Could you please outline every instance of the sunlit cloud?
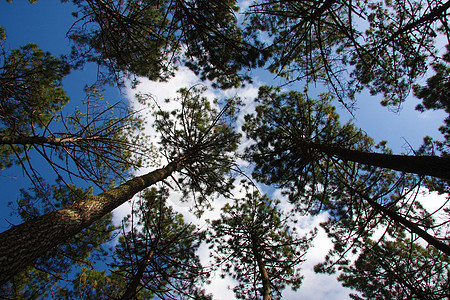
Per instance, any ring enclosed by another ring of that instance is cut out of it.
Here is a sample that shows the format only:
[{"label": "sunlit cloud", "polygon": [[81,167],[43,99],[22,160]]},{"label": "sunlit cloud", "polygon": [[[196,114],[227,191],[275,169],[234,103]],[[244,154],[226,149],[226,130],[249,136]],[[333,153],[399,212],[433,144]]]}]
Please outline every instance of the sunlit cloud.
[{"label": "sunlit cloud", "polygon": [[[240,128],[244,121],[244,115],[254,112],[256,104],[254,100],[257,96],[259,86],[263,84],[255,80],[255,84],[249,84],[244,87],[226,90],[213,89],[209,82],[203,82],[188,68],[180,67],[175,76],[166,82],[155,82],[140,78],[140,84],[135,88],[129,87],[126,91],[127,98],[131,101],[132,107],[136,110],[141,110],[147,119],[148,125],[144,131],[148,135],[157,138],[157,134],[151,126],[153,118],[150,109],[137,101],[136,94],[144,94],[150,96],[150,101],[165,110],[173,110],[177,104],[173,103],[166,103],[165,99],[177,97],[177,91],[181,88],[189,88],[198,84],[205,85],[208,89],[204,95],[210,99],[224,99],[238,97],[244,102],[237,120],[237,129],[242,133]],[[301,295],[302,299],[348,299],[348,290],[343,288],[334,277],[322,274],[315,274],[313,270],[314,265],[322,261],[331,246],[331,242],[320,229],[318,235],[314,241],[314,245],[306,255],[307,260],[302,266],[302,272],[305,276],[303,284],[299,291],[295,292],[288,289],[283,293],[285,299],[296,299]],[[223,197],[212,199],[213,209],[205,212],[199,220],[191,211],[193,202],[185,202],[181,200],[181,195],[174,190],[170,194],[169,204],[176,211],[184,216],[185,222],[195,224],[201,230],[206,228],[207,224],[206,219],[212,220],[220,218],[220,209],[231,200]],[[220,272],[211,273],[210,284],[205,287],[208,293],[212,293],[214,299],[234,299],[234,294],[232,290],[236,283],[228,275],[221,279]],[[299,228],[299,232],[306,233],[326,220],[326,214],[313,217],[302,217],[297,225]],[[204,266],[211,267],[213,263],[210,250],[206,244],[202,244],[199,250],[199,257]],[[131,211],[130,201],[114,211],[114,219],[116,223]],[[233,198],[243,198],[245,193],[238,184],[233,191]],[[242,153],[250,143],[243,135],[238,151]],[[251,167],[245,160],[238,160],[241,170],[251,171]],[[282,195],[278,190],[270,189],[273,197],[281,199]],[[136,175],[143,174],[153,170],[159,166],[152,167],[140,170]],[[282,201],[286,207],[281,208],[288,210],[287,201]],[[267,187],[256,186],[261,190],[267,190]],[[236,180],[237,184],[240,179],[245,177],[241,177]],[[162,167],[166,162],[161,162]]]}]

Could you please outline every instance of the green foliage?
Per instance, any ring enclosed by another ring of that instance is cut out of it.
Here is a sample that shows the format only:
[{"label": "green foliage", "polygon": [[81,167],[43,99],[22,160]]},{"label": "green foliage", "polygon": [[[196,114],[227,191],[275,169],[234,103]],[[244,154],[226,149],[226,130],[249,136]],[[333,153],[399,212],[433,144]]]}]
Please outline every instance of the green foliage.
[{"label": "green foliage", "polygon": [[178,15],[182,38],[187,47],[185,55],[184,63],[204,80],[209,80],[214,81],[213,86],[217,87],[226,88],[238,87],[244,79],[251,82],[251,76],[244,74],[238,72],[245,68],[251,69],[262,65],[265,60],[259,50],[246,42],[237,20],[236,15],[239,9],[236,5],[237,1],[233,0],[221,0],[207,1],[197,0],[195,1],[180,1]]},{"label": "green foliage", "polygon": [[[321,94],[317,100],[309,98],[307,94],[291,91],[287,93],[280,93],[279,89],[267,87],[261,87],[256,101],[260,104],[256,107],[256,113],[252,115],[246,115],[243,129],[247,136],[256,142],[247,149],[247,157],[256,164],[252,176],[257,180],[266,184],[272,184],[289,191],[289,197],[290,201],[297,204],[299,209],[313,214],[318,213],[322,210],[336,210],[336,204],[333,199],[340,201],[338,194],[344,187],[340,182],[339,176],[347,176],[343,168],[328,155],[312,147],[308,142],[333,145],[346,149],[363,150],[369,150],[373,145],[371,139],[361,132],[350,123],[341,125],[334,107],[330,105],[332,99],[329,94]],[[370,167],[360,167],[367,169],[370,177]],[[348,172],[356,174],[358,169]],[[356,165],[348,168],[356,168]]]},{"label": "green foliage", "polygon": [[[417,199],[417,192],[415,182],[409,178],[405,178],[405,182],[398,181],[390,186],[391,190],[387,189],[382,177],[379,177],[377,184],[381,182],[381,186],[375,185],[373,192],[366,188],[367,192],[375,195],[369,200],[377,203],[394,215],[389,216],[369,202],[367,194],[354,191],[357,195],[344,191],[337,195],[336,199],[343,198],[345,206],[339,207],[337,213],[331,212],[332,218],[321,224],[333,244],[333,248],[326,256],[324,262],[318,265],[316,271],[334,273],[338,264],[347,265],[353,254],[364,248],[368,239],[374,239],[377,234],[381,232],[387,233],[401,226],[409,234],[415,237],[412,243],[418,244],[425,241],[419,239],[421,236],[415,232],[414,227],[428,231],[434,239],[446,238],[446,224],[435,222],[433,215],[426,211]],[[398,222],[400,217],[413,224],[407,226]],[[377,194],[376,192],[385,189],[382,193]],[[432,233],[429,229],[434,228]],[[435,247],[433,252],[437,251]]]},{"label": "green foliage", "polygon": [[[368,152],[376,148],[371,139],[359,131],[351,124],[340,125],[333,107],[329,104],[330,98],[322,94],[319,100],[312,100],[306,95],[297,92],[281,93],[275,89],[262,86],[257,101],[261,102],[256,108],[256,115],[247,115],[244,130],[249,138],[253,139],[256,143],[249,147],[247,155],[255,163],[254,176],[259,181],[282,188],[298,211],[308,214],[317,214],[325,211],[330,218],[322,225],[334,244],[334,248],[326,258],[323,270],[332,271],[336,260],[344,260],[350,249],[359,247],[377,230],[382,230],[401,220],[411,220],[415,225],[425,229],[429,228],[432,218],[415,199],[418,180],[412,176],[400,176],[396,172],[352,162],[351,158],[343,160],[326,153],[318,145],[335,145],[342,149],[354,149]],[[376,147],[385,153],[389,151],[383,143]],[[413,226],[408,225],[408,230],[414,231]],[[388,216],[385,212],[389,210],[392,214]]]},{"label": "green foliage", "polygon": [[[445,140],[442,141],[433,139],[433,138],[428,136],[424,137],[422,145],[417,152],[421,155],[440,155],[448,158],[449,152],[450,134],[446,132],[445,136]],[[424,180],[424,184],[430,191],[434,191],[440,194],[447,194],[450,190],[449,181],[442,179],[430,177],[426,177]],[[450,127],[448,125],[440,127],[441,131],[449,132]]]},{"label": "green foliage", "polygon": [[62,80],[69,72],[69,66],[64,62],[38,48],[36,44],[29,44],[25,46],[14,50],[9,53],[2,53],[0,60],[0,98],[1,108],[0,112],[1,120],[0,122],[2,134],[15,134],[19,133],[25,135],[33,133],[33,127],[37,127],[44,128],[69,100],[62,88]]},{"label": "green foliage", "polygon": [[[62,88],[62,80],[69,72],[70,68],[66,63],[39,48],[34,44],[29,44],[23,47],[7,52],[3,50],[0,54],[0,135],[14,135],[31,136],[37,128],[45,128],[53,119],[58,117],[60,110],[69,100]],[[19,155],[23,152],[23,148],[19,146],[2,146],[0,148],[0,169],[9,167],[14,163],[20,161]],[[1,38],[5,38],[4,29],[0,31]]]},{"label": "green foliage", "polygon": [[[438,110],[443,109],[446,113],[450,115],[450,52],[447,52],[443,57],[442,61],[433,64],[433,68],[435,72],[435,75],[427,79],[426,86],[414,85],[414,92],[415,96],[422,100],[422,104],[417,105],[416,109],[422,112],[426,110]],[[440,152],[442,156],[447,156],[449,152],[450,136],[450,117],[447,117],[444,121],[444,125],[439,128],[440,132],[444,135],[444,141],[435,141],[433,151]],[[428,137],[424,142],[424,149],[430,145],[431,141]],[[449,46],[447,46],[447,51],[449,51]]]},{"label": "green foliage", "polygon": [[[289,79],[293,79],[297,76],[313,80],[326,77],[327,67],[332,48],[337,46],[345,37],[342,32],[336,30],[332,23],[332,12],[327,11],[332,5],[334,1],[313,1],[298,3],[290,1],[260,1],[251,6],[246,16],[250,20],[246,33],[253,37],[257,45],[266,46],[265,55],[271,56],[269,70]],[[258,31],[268,35],[269,41],[264,44],[259,41],[260,35]],[[347,25],[348,19],[345,14],[341,14],[340,22]],[[339,7],[336,11],[337,14],[343,8]]]},{"label": "green foliage", "polygon": [[[65,299],[106,299],[109,297],[119,298],[125,288],[125,283],[122,279],[121,274],[113,273],[106,275],[106,271],[98,271],[94,269],[86,268],[82,268],[80,273],[72,280],[73,285],[60,290],[58,297]],[[151,294],[146,298],[138,297],[141,295],[136,295],[136,299],[151,299]]]},{"label": "green foliage", "polygon": [[417,23],[415,27],[407,29],[408,25],[420,19],[421,12],[423,5],[419,0],[408,4],[403,1],[372,1],[361,5],[360,10],[368,23],[369,27],[364,33],[354,35],[364,37],[365,43],[361,45],[355,45],[355,41],[346,50],[351,53],[350,65],[356,66],[351,74],[357,91],[361,91],[366,86],[372,94],[381,94],[385,97],[380,104],[385,105],[398,105],[405,100],[411,89],[414,80],[425,74],[427,57],[434,55],[435,34],[430,25],[434,20],[422,23]]},{"label": "green foliage", "polygon": [[322,81],[347,107],[352,108],[346,97],[354,99],[355,94],[366,88],[373,94],[383,94],[383,105],[397,105],[405,100],[415,79],[426,73],[426,58],[435,55],[434,45],[436,37],[431,25],[438,22],[440,6],[447,6],[439,1],[424,9],[423,1],[321,1],[323,0],[298,2],[284,1],[260,1],[253,4],[247,13],[250,23],[247,27],[248,34],[256,40],[256,45],[261,45],[260,40],[270,40],[265,45],[265,55],[269,56],[269,70],[290,80]]},{"label": "green foliage", "polygon": [[203,269],[196,254],[202,240],[203,233],[197,230],[195,226],[184,223],[182,215],[174,212],[172,208],[165,204],[168,197],[167,191],[153,188],[144,193],[132,214],[126,223],[131,227],[129,232],[124,230],[123,236],[120,237],[113,256],[114,263],[110,263],[111,271],[107,276],[104,271],[84,270],[73,281],[74,285],[73,296],[96,298],[127,298],[133,296],[133,299],[148,299],[154,297],[158,297],[162,299],[172,299],[177,296],[182,298],[209,299],[201,288],[208,275]]},{"label": "green foliage", "polygon": [[81,14],[80,25],[72,28],[70,33],[70,37],[74,43],[72,56],[107,66],[112,72],[121,71],[147,77],[153,80],[166,78],[172,74],[173,66],[164,64],[171,61],[171,54],[177,51],[175,41],[170,28],[170,22],[166,17],[165,13],[168,3],[167,1],[159,2],[146,1],[145,4],[138,1],[81,1],[75,0],[74,2],[81,10],[73,15]]},{"label": "green foliage", "polygon": [[236,133],[233,127],[235,122],[237,105],[239,104],[239,99],[228,99],[224,101],[222,110],[218,111],[219,104],[216,99],[213,104],[202,94],[206,89],[194,87],[189,89],[183,89],[179,91],[180,96],[176,100],[180,107],[170,112],[160,110],[155,113],[156,120],[154,121],[153,126],[161,136],[160,141],[160,152],[166,157],[169,162],[177,159],[181,159],[182,168],[179,169],[178,185],[182,190],[185,197],[191,194],[198,205],[207,205],[207,197],[214,193],[228,195],[232,186],[232,178],[227,176],[235,165],[236,152],[241,134]]},{"label": "green foliage", "polygon": [[[424,143],[418,152],[424,155],[434,155],[449,156],[450,152],[450,68],[450,56],[449,47],[447,44],[447,53],[443,55],[443,57],[441,61],[433,63],[434,75],[427,79],[425,86],[415,85],[414,88],[414,95],[418,98],[422,100],[422,104],[416,105],[416,110],[423,112],[427,110],[444,110],[449,116],[445,117],[444,124],[438,129],[443,135],[443,140],[437,140],[427,136],[424,139]],[[443,180],[439,180],[435,178],[426,178],[426,186],[432,191],[436,191],[440,193],[446,193],[450,190],[448,181]]]},{"label": "green foliage", "polygon": [[72,1],[81,9],[74,16],[82,15],[71,30],[70,37],[75,43],[72,53],[74,58],[91,61],[107,66],[112,74],[119,75],[122,71],[126,75],[145,76],[152,80],[164,80],[172,76],[177,64],[182,61],[197,73],[202,75],[202,79],[217,80],[217,84],[225,88],[238,86],[243,78],[250,78],[238,74],[242,67],[254,64],[258,54],[243,42],[241,31],[237,25],[234,14],[237,9],[235,0],[219,1],[145,1],[129,0],[125,1],[103,0]]},{"label": "green foliage", "polygon": [[251,191],[252,187],[246,183],[246,193],[243,198],[234,200],[233,204],[227,204],[223,207],[220,219],[211,221],[210,239],[213,243],[211,247],[214,247],[216,263],[221,266],[222,274],[228,274],[240,283],[233,289],[238,299],[258,299],[262,295],[263,275],[261,269],[263,265],[268,275],[273,298],[281,297],[281,292],[287,285],[295,290],[299,288],[302,278],[300,274],[298,265],[304,260],[303,256],[310,244],[310,237],[299,237],[290,217],[282,213],[279,200],[271,200],[267,195],[260,195],[258,191]]},{"label": "green foliage", "polygon": [[443,57],[442,61],[438,63],[433,63],[433,68],[436,74],[433,76],[427,79],[427,86],[422,86],[416,85],[414,88],[414,92],[415,96],[422,100],[424,104],[420,104],[415,108],[422,112],[426,109],[445,109],[446,113],[450,113],[450,99],[449,101],[450,93],[449,81],[450,79],[450,54],[447,48],[447,53]]},{"label": "green foliage", "polygon": [[342,268],[342,273],[338,279],[343,282],[343,286],[353,288],[362,294],[352,295],[352,299],[443,299],[449,297],[450,285],[448,276],[450,272],[450,262],[447,256],[441,254],[432,247],[423,247],[406,239],[404,232],[395,232],[395,239],[385,238],[377,242],[369,240],[365,241],[365,245],[357,260],[350,266]]},{"label": "green foliage", "polygon": [[5,31],[3,27],[0,26],[0,40],[5,40],[7,36]]},{"label": "green foliage", "polygon": [[[109,214],[102,219],[92,225],[69,241],[56,247],[40,258],[30,267],[25,271],[16,275],[12,280],[0,288],[0,297],[19,299],[41,299],[52,293],[59,293],[59,289],[64,289],[64,282],[71,272],[78,268],[92,266],[95,262],[100,260],[107,254],[102,245],[111,239],[111,235],[115,228],[111,222],[111,215]],[[88,195],[92,195],[92,188],[84,190],[71,185],[67,186],[58,181],[55,185],[48,185],[40,178],[40,186],[26,190],[22,190],[22,196],[16,204],[16,212],[23,221],[30,220],[55,209],[66,207]]]},{"label": "green foliage", "polygon": [[48,296],[52,291],[52,286],[58,279],[51,275],[45,272],[41,272],[41,271],[33,267],[29,267],[27,270],[18,274],[7,284],[0,287],[0,296],[4,299],[15,299],[19,300],[32,299],[41,299]]}]

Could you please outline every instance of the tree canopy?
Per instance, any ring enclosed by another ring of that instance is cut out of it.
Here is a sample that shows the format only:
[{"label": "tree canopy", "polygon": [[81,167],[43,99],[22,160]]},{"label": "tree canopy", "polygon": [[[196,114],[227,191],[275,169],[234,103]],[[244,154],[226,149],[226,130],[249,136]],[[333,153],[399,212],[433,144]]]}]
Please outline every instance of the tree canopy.
[{"label": "tree canopy", "polygon": [[240,283],[233,289],[237,299],[257,299],[261,297],[266,300],[280,297],[283,289],[287,286],[297,290],[301,283],[302,277],[299,271],[299,265],[303,262],[303,258],[309,245],[310,237],[297,235],[295,227],[290,227],[290,218],[282,213],[278,207],[280,200],[272,200],[266,195],[260,195],[258,191],[251,191],[252,187],[245,183],[245,197],[234,201],[232,205],[227,204],[223,207],[220,219],[211,221],[211,238],[216,246],[216,262],[221,266],[222,272],[228,273]]},{"label": "tree canopy", "polygon": [[448,269],[448,256],[444,256],[438,253],[432,248],[425,248],[418,244],[408,245],[412,242],[404,236],[404,232],[400,230],[395,233],[396,238],[393,240],[384,239],[378,242],[366,241],[364,250],[359,256],[354,265],[348,267],[344,267],[339,279],[346,286],[351,287],[358,291],[362,292],[362,296],[356,295],[352,295],[352,299],[365,299],[377,297],[383,297],[388,299],[401,298],[442,299],[448,296],[448,292],[449,284],[447,275]]},{"label": "tree canopy", "polygon": [[[314,271],[337,274],[343,286],[356,290],[353,299],[404,298],[437,299],[449,298],[449,200],[434,209],[430,200],[417,197],[424,191],[436,192],[448,198],[450,174],[449,146],[450,116],[439,129],[443,138],[426,136],[422,145],[406,153],[396,153],[387,147],[386,141],[375,141],[353,119],[342,123],[341,113],[352,117],[368,97],[400,113],[403,104],[416,96],[417,111],[440,110],[449,115],[449,45],[444,53],[441,43],[449,44],[448,1],[369,0],[257,1],[252,2],[188,0],[62,0],[72,7],[73,24],[67,31],[68,49],[57,57],[29,41],[16,49],[10,49],[8,28],[0,28],[0,169],[23,174],[26,181],[17,199],[4,195],[12,215],[19,219],[0,235],[0,297],[7,299],[72,298],[152,299],[211,299],[217,296],[208,292],[208,284],[217,276],[230,279],[236,299],[281,299],[286,290],[298,292],[303,279],[301,266],[317,240],[317,230],[324,230],[333,246]],[[139,93],[142,81],[162,82],[171,80],[179,69],[190,69],[202,84],[180,88],[173,99],[157,99],[150,93]],[[96,82],[86,82],[82,97],[73,98],[66,82],[73,73],[86,72],[92,66],[97,72]],[[251,84],[261,74],[271,74],[275,79],[260,85],[257,98],[247,99],[239,88]],[[133,208],[118,226],[112,222],[115,209],[127,203]],[[168,203],[177,197],[190,205],[190,218]],[[324,219],[319,229],[309,225],[319,217]],[[210,93],[233,96],[213,98]],[[114,99],[109,90],[122,93]]]}]

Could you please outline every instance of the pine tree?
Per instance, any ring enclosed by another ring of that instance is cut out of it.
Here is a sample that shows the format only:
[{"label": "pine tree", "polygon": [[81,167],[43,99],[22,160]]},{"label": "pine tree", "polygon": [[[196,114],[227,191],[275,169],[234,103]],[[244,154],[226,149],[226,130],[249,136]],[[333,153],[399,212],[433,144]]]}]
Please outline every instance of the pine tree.
[{"label": "pine tree", "polygon": [[348,100],[354,99],[357,93],[367,88],[371,94],[383,94],[382,104],[396,106],[405,101],[414,82],[427,71],[427,59],[438,60],[435,52],[437,40],[436,26],[445,36],[449,35],[445,14],[449,7],[448,3],[438,1],[424,5],[421,1],[406,2],[402,1],[359,1],[319,0],[299,3],[285,0],[281,1],[256,1],[246,13],[250,21],[246,28],[247,32],[264,51],[269,63],[268,70],[293,81],[305,79],[310,82],[323,82],[328,88],[350,111],[355,103]]},{"label": "pine tree", "polygon": [[[104,244],[110,240],[115,229],[111,221],[110,213],[75,236],[69,241],[65,241],[35,261],[22,272],[14,274],[10,281],[0,287],[0,297],[7,299],[41,299],[58,293],[71,273],[80,268],[91,267],[107,253]],[[92,194],[92,188],[84,190],[71,185],[66,185],[59,180],[53,185],[46,184],[44,180],[40,179],[41,185],[26,190],[22,190],[22,194],[17,204],[13,205],[14,211],[24,221],[28,221],[55,209],[68,206],[75,202]]]},{"label": "pine tree", "polygon": [[[247,115],[244,129],[249,137],[257,142],[248,149],[248,155],[255,164],[254,177],[263,183],[276,185],[287,190],[291,202],[295,204],[298,210],[314,214],[324,210],[331,215],[327,230],[334,240],[336,251],[340,253],[351,240],[362,238],[378,226],[389,226],[388,220],[420,236],[446,254],[450,254],[450,247],[427,232],[427,217],[422,208],[407,210],[409,198],[417,184],[416,180],[410,176],[400,176],[394,172],[376,167],[376,159],[363,161],[359,159],[358,155],[365,152],[369,157],[374,146],[372,140],[349,123],[341,126],[334,108],[328,104],[331,99],[325,94],[317,101],[310,99],[305,95],[293,91],[287,94],[280,94],[266,87],[262,87],[258,99],[262,104],[256,107],[256,115]],[[415,214],[425,214],[422,219]],[[354,150],[342,155],[347,149]],[[386,153],[377,155],[389,157]]]},{"label": "pine tree", "polygon": [[352,288],[361,293],[360,295],[351,295],[353,299],[373,299],[377,297],[388,299],[443,299],[448,297],[450,285],[448,278],[450,269],[448,256],[441,254],[432,247],[424,247],[417,243],[413,243],[399,227],[396,231],[390,233],[395,237],[386,235],[379,241],[366,240],[362,251],[352,266],[341,266],[342,273],[338,278],[344,286]]},{"label": "pine tree", "polygon": [[[49,122],[57,116],[62,108],[70,100],[62,88],[62,79],[71,71],[67,63],[38,48],[34,43],[7,52],[2,45],[0,55],[0,135],[29,136],[39,129],[45,129]],[[24,148],[17,146],[13,147],[1,146],[0,151],[1,158],[0,165],[2,169],[8,167],[22,159]]]},{"label": "pine tree", "polygon": [[242,299],[278,299],[281,295],[281,291],[287,286],[297,290],[301,283],[302,277],[299,273],[299,266],[303,260],[303,256],[310,244],[310,236],[298,237],[295,227],[291,224],[292,220],[289,216],[282,213],[279,200],[271,200],[267,195],[262,195],[247,183],[244,183],[246,186],[245,197],[237,199],[231,204],[227,204],[223,207],[220,219],[211,221],[210,241],[212,245],[216,262],[221,267],[223,274],[228,274],[238,281],[238,285],[233,289],[237,298]]},{"label": "pine tree", "polygon": [[256,49],[245,42],[235,16],[237,9],[236,0],[218,1],[145,1],[129,0],[125,1],[103,0],[90,0],[84,1],[73,0],[80,10],[73,14],[79,18],[71,29],[70,38],[76,43],[71,54],[76,59],[92,61],[108,67],[110,73],[120,78],[121,74],[143,76],[153,80],[170,78],[181,61],[204,79],[216,80],[216,84],[224,88],[236,87],[244,80],[249,80],[248,75],[239,74],[244,67],[254,67],[260,57]]},{"label": "pine tree", "polygon": [[[349,123],[342,126],[339,123],[335,108],[330,105],[331,99],[327,94],[321,95],[319,100],[309,99],[307,95],[296,92],[282,93],[277,89],[261,86],[257,100],[260,104],[256,109],[256,115],[248,115],[245,129],[249,137],[258,140],[260,148],[264,145],[269,143],[275,147],[272,152],[293,151],[299,159],[303,156],[316,159],[327,155],[343,161],[352,161],[358,163],[420,175],[429,175],[446,179],[450,178],[450,162],[447,157],[429,156],[418,156],[396,155],[385,153],[374,153],[370,143],[365,145],[365,149],[355,149],[351,142],[358,142],[358,138],[370,141],[369,137],[364,137],[355,126]],[[266,155],[270,152],[265,149],[257,149]],[[259,160],[255,154],[253,160]]]},{"label": "pine tree", "polygon": [[[227,193],[231,186],[231,181],[225,178],[234,163],[233,153],[236,149],[239,135],[234,132],[229,119],[223,119],[229,112],[233,118],[233,110],[219,112],[212,107],[210,103],[205,97],[201,97],[201,91],[195,89],[190,91],[181,91],[182,108],[169,113],[157,112],[161,119],[154,125],[163,134],[162,144],[170,161],[165,167],[155,170],[144,175],[133,178],[118,186],[95,196],[86,197],[65,208],[53,211],[16,226],[0,234],[2,241],[0,245],[1,251],[0,263],[1,271],[0,279],[2,283],[57,245],[69,239],[122,204],[132,198],[135,194],[156,183],[164,180],[177,171],[181,171],[181,180],[185,180],[185,194],[193,191],[194,195],[201,194],[196,199],[203,203],[206,195],[214,193]],[[226,108],[233,107],[231,101]]]},{"label": "pine tree", "polygon": [[[124,222],[123,233],[113,255],[113,262],[108,265],[112,272],[106,275],[104,271],[84,270],[73,280],[74,286],[73,291],[69,294],[75,297],[137,299],[147,299],[152,297],[167,298],[171,299],[176,297],[202,299],[208,298],[201,288],[208,275],[199,262],[196,252],[202,240],[202,233],[193,225],[185,223],[182,215],[175,212],[165,203],[168,199],[168,190],[153,188],[144,192],[135,206],[131,215]],[[103,284],[94,285],[94,280]]]}]

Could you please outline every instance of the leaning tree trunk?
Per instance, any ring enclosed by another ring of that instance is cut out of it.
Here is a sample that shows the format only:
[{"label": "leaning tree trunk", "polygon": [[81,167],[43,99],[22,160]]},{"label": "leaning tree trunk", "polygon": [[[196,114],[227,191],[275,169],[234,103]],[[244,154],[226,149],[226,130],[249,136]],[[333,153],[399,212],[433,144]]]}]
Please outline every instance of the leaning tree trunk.
[{"label": "leaning tree trunk", "polygon": [[450,245],[438,240],[427,232],[414,223],[410,221],[404,217],[380,204],[376,200],[353,188],[347,184],[345,185],[362,198],[366,200],[373,209],[386,216],[396,223],[399,227],[407,228],[411,232],[416,234],[430,244],[444,253],[450,256]]},{"label": "leaning tree trunk", "polygon": [[450,158],[435,156],[418,156],[396,155],[360,151],[347,149],[331,145],[316,143],[297,138],[295,140],[298,146],[303,149],[306,147],[315,149],[326,154],[337,157],[343,160],[356,162],[364,164],[410,173],[421,175],[427,175],[444,179],[450,179]]},{"label": "leaning tree trunk", "polygon": [[106,140],[107,138],[100,136],[89,136],[75,137],[77,136],[71,137],[57,137],[35,136],[26,136],[4,135],[0,135],[0,145],[46,145],[63,146],[69,144],[74,144],[78,142],[87,141],[102,140]]},{"label": "leaning tree trunk", "polygon": [[40,257],[57,245],[70,239],[75,235],[130,199],[137,193],[154,184],[165,179],[173,173],[179,166],[183,159],[178,159],[165,167],[132,179],[117,187],[95,196],[91,196],[76,202],[67,208],[56,210],[14,227],[0,234],[0,284],[4,284],[15,275],[34,263]]}]

